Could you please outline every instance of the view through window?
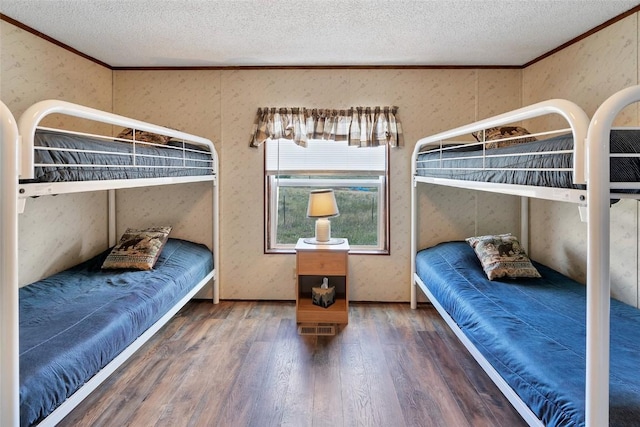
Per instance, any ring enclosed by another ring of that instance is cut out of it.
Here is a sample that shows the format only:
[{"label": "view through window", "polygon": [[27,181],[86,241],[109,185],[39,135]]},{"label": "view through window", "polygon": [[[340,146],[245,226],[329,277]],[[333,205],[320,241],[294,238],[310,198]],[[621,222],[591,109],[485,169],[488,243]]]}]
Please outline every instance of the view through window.
[{"label": "view through window", "polygon": [[315,220],[306,216],[309,194],[312,189],[327,188],[334,189],[340,215],[331,219],[331,236],[347,238],[353,251],[363,253],[388,253],[388,203],[387,188],[388,166],[388,146],[362,148],[350,146],[344,141],[310,140],[307,147],[301,147],[290,140],[281,139],[266,141],[265,160],[265,246],[267,252],[291,252],[299,237],[313,237]]}]

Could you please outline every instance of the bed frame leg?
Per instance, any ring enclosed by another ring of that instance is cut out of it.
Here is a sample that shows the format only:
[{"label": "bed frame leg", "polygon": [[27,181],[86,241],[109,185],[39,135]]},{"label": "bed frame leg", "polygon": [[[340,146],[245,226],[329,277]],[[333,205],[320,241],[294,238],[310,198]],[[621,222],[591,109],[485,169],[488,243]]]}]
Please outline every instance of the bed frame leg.
[{"label": "bed frame leg", "polygon": [[0,358],[0,425],[16,427],[19,425],[19,335],[18,252],[18,212],[24,211],[25,199],[18,199],[18,156],[19,134],[15,119],[4,103],[0,102],[0,163],[4,166],[0,171],[0,225],[0,287],[0,345],[1,349]]},{"label": "bed frame leg", "polygon": [[108,246],[111,247],[116,245],[117,237],[116,232],[117,228],[116,225],[116,191],[111,189],[107,191],[108,197]]},{"label": "bed frame leg", "polygon": [[212,286],[213,290],[213,304],[218,304],[219,302],[219,289],[217,273],[216,271],[216,276],[214,277]]},{"label": "bed frame leg", "polygon": [[412,281],[411,292],[411,309],[416,309],[417,307],[417,287],[415,281]]},{"label": "bed frame leg", "polygon": [[520,199],[521,208],[520,211],[520,242],[525,251],[530,255],[529,240],[530,231],[529,214],[529,198],[522,196]]}]

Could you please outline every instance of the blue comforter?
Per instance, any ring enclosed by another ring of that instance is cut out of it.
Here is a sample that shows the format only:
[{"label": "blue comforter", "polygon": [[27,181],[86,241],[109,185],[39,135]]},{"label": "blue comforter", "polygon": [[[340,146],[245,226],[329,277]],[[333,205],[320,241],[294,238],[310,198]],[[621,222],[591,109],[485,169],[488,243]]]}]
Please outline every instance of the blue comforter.
[{"label": "blue comforter", "polygon": [[[534,263],[542,275],[542,279],[525,279],[498,281],[488,281],[472,248],[464,242],[448,242],[418,252],[416,264],[418,275],[465,334],[518,395],[547,426],[584,426],[585,416],[586,287],[544,266]],[[640,426],[640,310],[612,299],[611,311],[610,426]]]},{"label": "blue comforter", "polygon": [[169,239],[152,271],[100,270],[103,261],[109,251],[75,267],[20,289],[20,413],[22,426],[29,426],[44,418],[138,337],[181,299],[213,269],[212,253],[202,245],[176,239]]}]

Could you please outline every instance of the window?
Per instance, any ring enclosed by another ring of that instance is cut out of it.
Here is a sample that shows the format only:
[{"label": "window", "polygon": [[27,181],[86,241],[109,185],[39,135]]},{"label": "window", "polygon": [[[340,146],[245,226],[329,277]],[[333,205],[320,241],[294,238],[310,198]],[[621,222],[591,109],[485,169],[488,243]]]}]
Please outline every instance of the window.
[{"label": "window", "polygon": [[312,189],[325,188],[334,189],[340,215],[331,219],[331,236],[348,238],[352,251],[359,253],[389,253],[388,198],[388,145],[364,148],[348,146],[348,141],[310,140],[306,148],[299,146],[290,139],[270,139],[266,141],[265,158],[265,252],[292,252],[299,237],[313,237],[315,220],[306,216],[309,193]]}]

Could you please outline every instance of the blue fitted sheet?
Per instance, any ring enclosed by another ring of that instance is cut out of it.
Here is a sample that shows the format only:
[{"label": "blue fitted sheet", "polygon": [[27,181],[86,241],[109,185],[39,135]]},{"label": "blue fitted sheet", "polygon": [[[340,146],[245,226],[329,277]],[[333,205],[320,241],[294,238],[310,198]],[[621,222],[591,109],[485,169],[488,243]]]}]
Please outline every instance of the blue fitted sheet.
[{"label": "blue fitted sheet", "polygon": [[[542,279],[526,279],[491,281],[487,279],[473,250],[466,242],[448,242],[418,252],[416,262],[417,274],[465,334],[518,395],[547,426],[584,426],[585,416],[586,287],[538,263],[534,263],[542,275]],[[610,426],[640,426],[640,310],[612,299],[611,310]]]},{"label": "blue fitted sheet", "polygon": [[24,287],[19,290],[20,308],[20,414],[22,427],[32,425],[50,413],[162,316],[213,270],[213,256],[205,246],[177,239],[169,239],[152,271],[113,270],[99,270],[108,251],[75,267]]}]

